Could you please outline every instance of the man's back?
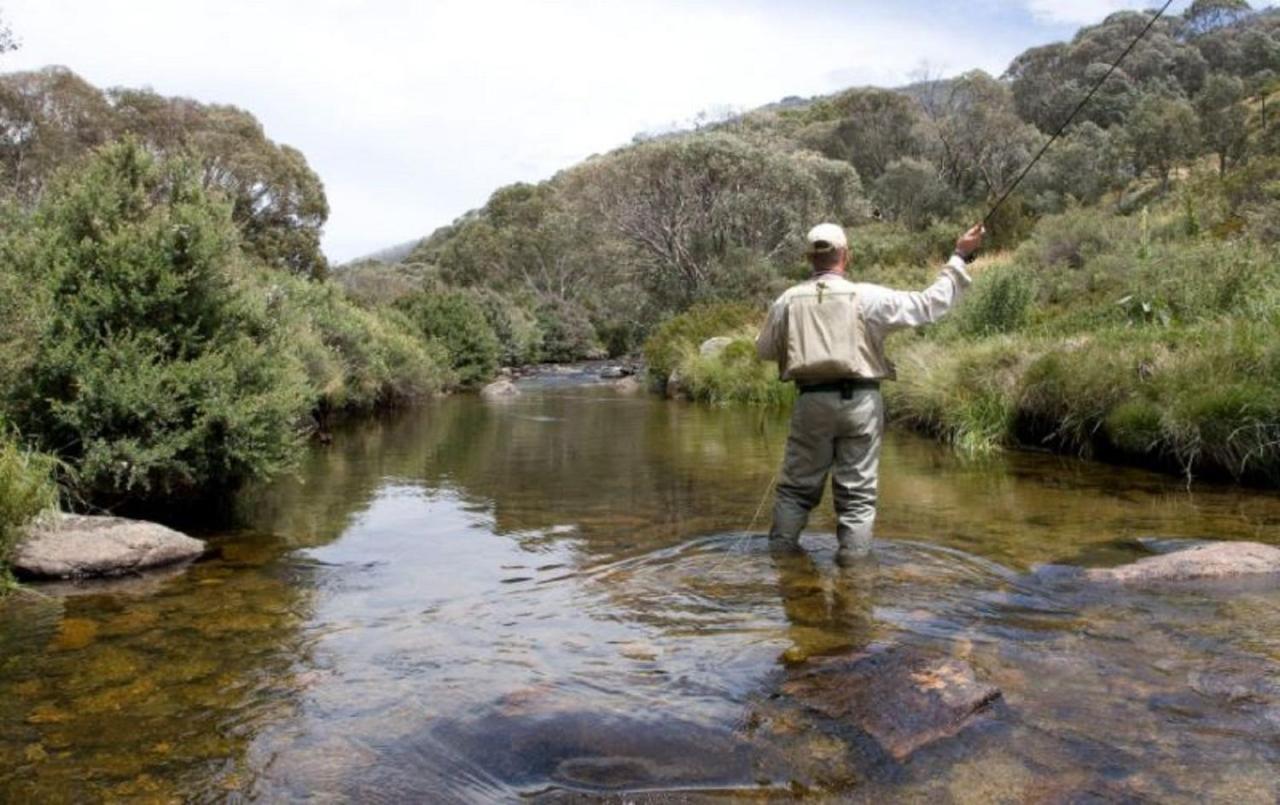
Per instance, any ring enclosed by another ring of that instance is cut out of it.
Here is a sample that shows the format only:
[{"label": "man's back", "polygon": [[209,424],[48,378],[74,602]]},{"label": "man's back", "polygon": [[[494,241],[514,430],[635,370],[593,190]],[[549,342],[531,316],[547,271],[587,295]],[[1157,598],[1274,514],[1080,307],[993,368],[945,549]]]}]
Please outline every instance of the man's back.
[{"label": "man's back", "polygon": [[823,382],[842,379],[890,380],[896,376],[891,362],[885,357],[884,340],[893,330],[933,323],[948,312],[971,281],[961,260],[953,257],[934,284],[922,291],[900,291],[868,283],[855,283],[838,273],[820,274],[788,289],[771,306],[768,318],[756,343],[760,359],[778,362],[782,379],[800,382]]}]

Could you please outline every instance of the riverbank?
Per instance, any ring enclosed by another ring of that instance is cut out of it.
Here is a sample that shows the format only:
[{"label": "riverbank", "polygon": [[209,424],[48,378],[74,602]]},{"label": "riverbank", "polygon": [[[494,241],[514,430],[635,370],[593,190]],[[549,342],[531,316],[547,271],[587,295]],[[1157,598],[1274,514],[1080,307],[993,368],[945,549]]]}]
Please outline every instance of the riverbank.
[{"label": "riverbank", "polygon": [[[951,317],[923,332],[897,335],[889,343],[900,379],[884,386],[891,420],[974,454],[1007,448],[1046,449],[1182,475],[1274,487],[1280,480],[1280,250],[1273,246],[1217,239],[1209,225],[1216,210],[1208,201],[1202,214],[1170,201],[1136,216],[1137,227],[1092,208],[1044,218],[1017,251],[990,256],[974,265],[975,283]],[[786,405],[791,399],[772,368],[756,362],[751,342],[762,312],[733,306],[694,310],[656,334],[650,346],[658,354],[675,356],[670,367],[687,396],[705,402]],[[903,288],[924,287],[931,279],[929,268],[854,268],[856,278]],[[730,336],[729,344],[710,355],[699,350],[700,338]]]}]

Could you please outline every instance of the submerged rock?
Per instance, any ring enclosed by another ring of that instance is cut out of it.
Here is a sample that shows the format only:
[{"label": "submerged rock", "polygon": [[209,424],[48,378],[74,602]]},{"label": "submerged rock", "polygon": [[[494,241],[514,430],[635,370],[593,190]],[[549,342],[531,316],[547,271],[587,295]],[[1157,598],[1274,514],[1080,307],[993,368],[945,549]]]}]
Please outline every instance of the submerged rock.
[{"label": "submerged rock", "polygon": [[874,739],[895,760],[902,761],[926,745],[955,735],[975,722],[1001,696],[999,689],[978,681],[971,666],[956,658],[932,658],[907,648],[873,649],[815,661],[784,684],[783,692],[829,718],[851,722]]},{"label": "submerged rock", "polygon": [[616,381],[611,384],[613,388],[620,393],[625,394],[639,394],[645,390],[644,383],[634,376],[628,376]]},{"label": "submerged rock", "polygon": [[1127,584],[1222,579],[1265,574],[1280,574],[1280,548],[1259,543],[1241,541],[1196,543],[1184,549],[1145,558],[1129,564],[1113,568],[1096,568],[1085,571],[1084,577],[1091,581]]},{"label": "submerged rock", "polygon": [[11,558],[11,566],[20,577],[39,579],[64,579],[119,575],[192,560],[204,554],[205,543],[158,524],[115,517],[61,515],[29,528]]},{"label": "submerged rock", "polygon": [[509,399],[520,395],[520,391],[516,385],[509,379],[501,379],[484,387],[480,393],[481,398],[487,400],[496,400]]},{"label": "submerged rock", "polygon": [[601,379],[610,380],[616,380],[624,378],[634,374],[634,370],[630,367],[618,365],[605,366],[600,372],[599,375]]}]

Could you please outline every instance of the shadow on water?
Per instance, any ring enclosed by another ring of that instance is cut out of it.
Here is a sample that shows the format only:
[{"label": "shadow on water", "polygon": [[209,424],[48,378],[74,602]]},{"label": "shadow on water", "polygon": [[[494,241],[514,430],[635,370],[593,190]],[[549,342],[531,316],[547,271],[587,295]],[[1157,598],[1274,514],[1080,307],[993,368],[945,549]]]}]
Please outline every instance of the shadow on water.
[{"label": "shadow on water", "polygon": [[[294,800],[317,794],[348,801],[463,801],[594,796],[750,798],[815,793],[872,801],[888,797],[963,801],[1120,799],[1274,801],[1280,750],[1280,596],[1272,586],[1218,590],[1102,591],[1069,576],[1029,572],[1043,562],[1111,564],[1135,557],[1147,536],[1273,539],[1280,505],[1274,496],[1210,489],[1193,495],[1152,476],[1038,455],[967,463],[927,442],[898,434],[888,441],[877,561],[855,569],[835,567],[829,513],[816,517],[802,554],[771,554],[762,535],[746,531],[780,453],[786,422],[780,415],[669,404],[575,385],[556,384],[500,406],[460,397],[348,428],[310,455],[297,478],[246,494],[238,503],[242,527],[209,533],[222,556],[136,590],[116,587],[0,602],[0,799],[80,801],[123,797]],[[876,644],[905,644],[928,654],[963,658],[1004,693],[1004,702],[983,725],[896,763],[849,724],[833,723],[779,694],[786,679],[809,660]]]}]

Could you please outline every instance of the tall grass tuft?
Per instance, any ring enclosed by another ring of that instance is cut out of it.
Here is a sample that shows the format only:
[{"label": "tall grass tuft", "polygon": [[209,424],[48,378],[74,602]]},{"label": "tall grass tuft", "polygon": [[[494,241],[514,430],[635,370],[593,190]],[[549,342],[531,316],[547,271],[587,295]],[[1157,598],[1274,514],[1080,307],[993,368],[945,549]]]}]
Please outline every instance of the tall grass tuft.
[{"label": "tall grass tuft", "polygon": [[706,356],[700,354],[696,346],[684,345],[678,369],[681,384],[693,399],[714,404],[743,403],[767,407],[778,407],[789,405],[795,398],[795,385],[779,381],[776,364],[763,362],[757,359],[753,332],[741,331],[731,336],[734,340],[718,354]]},{"label": "tall grass tuft", "polygon": [[23,526],[42,513],[57,507],[58,492],[54,477],[56,462],[50,457],[25,449],[8,435],[0,434],[0,594],[9,585],[5,564]]}]

